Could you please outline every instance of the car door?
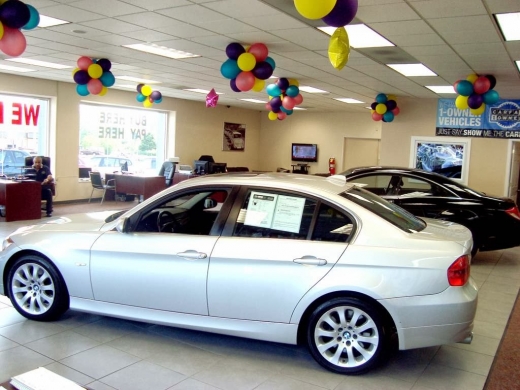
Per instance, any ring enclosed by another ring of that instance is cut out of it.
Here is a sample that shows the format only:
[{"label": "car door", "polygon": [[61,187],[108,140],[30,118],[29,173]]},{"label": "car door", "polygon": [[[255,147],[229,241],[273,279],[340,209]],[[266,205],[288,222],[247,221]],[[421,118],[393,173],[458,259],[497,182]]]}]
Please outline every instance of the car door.
[{"label": "car door", "polygon": [[209,315],[217,317],[289,323],[292,312],[302,297],[320,280],[329,272],[346,249],[354,225],[353,218],[331,206],[315,198],[298,193],[260,189],[244,189],[238,205],[230,214],[224,234],[218,241],[212,253],[208,276],[208,299]]},{"label": "car door", "polygon": [[[198,189],[191,191],[165,196],[129,219],[132,226],[129,233],[121,233],[115,230],[107,232],[96,241],[91,250],[91,276],[93,293],[96,300],[113,303],[169,311],[203,315],[207,315],[206,285],[209,259],[218,237],[212,230],[221,213],[226,209],[222,207],[230,190],[226,189],[214,190]],[[220,203],[207,200],[218,190],[223,195],[219,197]]]}]

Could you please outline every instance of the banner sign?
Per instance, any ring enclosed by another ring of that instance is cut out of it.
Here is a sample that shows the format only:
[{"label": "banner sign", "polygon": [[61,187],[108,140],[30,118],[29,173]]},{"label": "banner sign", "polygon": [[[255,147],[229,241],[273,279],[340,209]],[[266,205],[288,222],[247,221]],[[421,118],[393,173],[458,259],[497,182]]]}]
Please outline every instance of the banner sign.
[{"label": "banner sign", "polygon": [[472,115],[469,109],[463,110],[458,109],[455,105],[455,99],[438,99],[438,105],[436,131],[436,136],[479,137],[513,139],[520,138],[520,100],[500,100],[496,103],[492,105],[488,105],[482,115]]}]

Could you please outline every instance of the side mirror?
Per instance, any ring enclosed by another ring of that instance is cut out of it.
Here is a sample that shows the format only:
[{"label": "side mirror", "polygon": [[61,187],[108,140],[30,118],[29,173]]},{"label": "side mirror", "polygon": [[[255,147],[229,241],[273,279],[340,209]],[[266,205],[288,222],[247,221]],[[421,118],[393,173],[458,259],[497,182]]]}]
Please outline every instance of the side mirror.
[{"label": "side mirror", "polygon": [[217,202],[214,199],[208,198],[204,200],[204,209],[209,209],[213,208],[217,206]]},{"label": "side mirror", "polygon": [[128,231],[128,227],[129,223],[128,222],[128,218],[124,217],[119,219],[117,224],[116,226],[116,230],[121,233],[127,233]]}]

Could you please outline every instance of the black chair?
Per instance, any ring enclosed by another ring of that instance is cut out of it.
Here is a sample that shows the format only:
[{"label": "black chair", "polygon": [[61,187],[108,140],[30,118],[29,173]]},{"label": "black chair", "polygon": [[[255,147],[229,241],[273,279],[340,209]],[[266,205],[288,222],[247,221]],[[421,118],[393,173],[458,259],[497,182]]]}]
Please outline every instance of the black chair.
[{"label": "black chair", "polygon": [[105,195],[107,190],[115,190],[116,186],[115,185],[115,179],[110,179],[105,183],[104,183],[102,178],[100,172],[90,172],[90,178],[92,186],[92,190],[91,193],[89,200],[89,204],[90,203],[93,193],[95,189],[103,190],[103,195],[101,200],[101,204],[103,203]]},{"label": "black chair", "polygon": [[175,171],[175,165],[177,164],[169,161],[165,161],[161,167],[159,172],[159,176],[164,176],[165,178],[165,182],[167,187],[171,186],[173,183],[173,178]]},{"label": "black chair", "polygon": [[392,176],[386,189],[385,194],[388,195],[399,195],[401,188],[404,184],[400,176]]}]

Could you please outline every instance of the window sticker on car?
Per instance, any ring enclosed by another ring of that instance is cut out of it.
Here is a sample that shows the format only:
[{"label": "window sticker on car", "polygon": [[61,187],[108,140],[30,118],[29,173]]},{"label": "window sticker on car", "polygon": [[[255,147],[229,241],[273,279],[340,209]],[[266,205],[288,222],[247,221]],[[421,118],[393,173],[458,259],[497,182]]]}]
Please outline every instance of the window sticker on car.
[{"label": "window sticker on car", "polygon": [[246,225],[267,228],[271,228],[275,208],[278,195],[268,193],[252,192],[248,206],[244,224]]},{"label": "window sticker on car", "polygon": [[273,229],[295,233],[299,233],[305,203],[305,199],[303,198],[281,195],[279,195],[276,207],[272,228]]}]

